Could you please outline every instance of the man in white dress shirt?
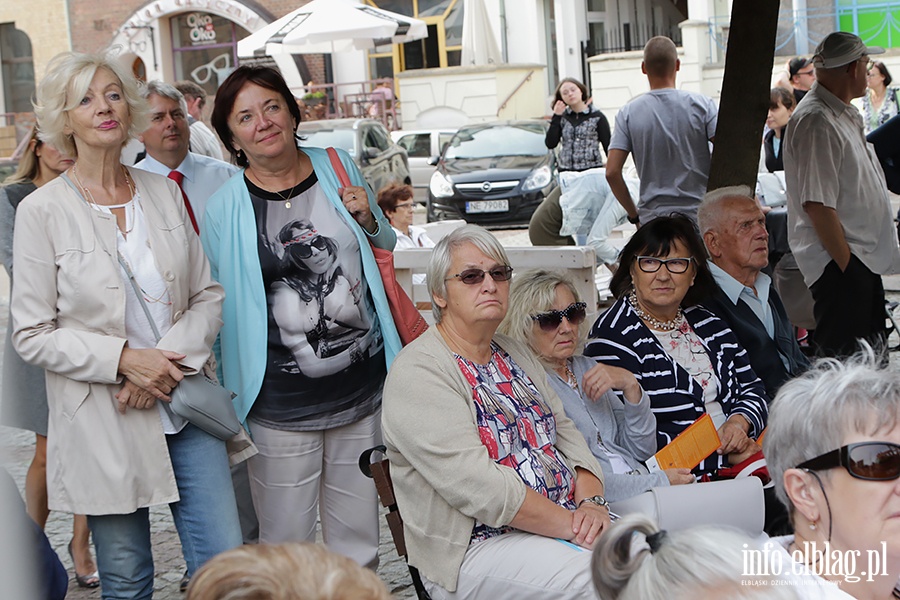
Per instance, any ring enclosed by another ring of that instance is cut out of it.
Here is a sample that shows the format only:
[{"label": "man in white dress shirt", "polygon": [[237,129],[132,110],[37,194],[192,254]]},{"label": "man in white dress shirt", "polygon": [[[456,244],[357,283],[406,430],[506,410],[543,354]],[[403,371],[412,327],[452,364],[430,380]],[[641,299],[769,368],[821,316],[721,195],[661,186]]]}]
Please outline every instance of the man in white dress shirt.
[{"label": "man in white dress shirt", "polygon": [[151,126],[140,136],[148,155],[134,166],[139,168],[166,176],[178,182],[190,208],[188,212],[198,233],[201,226],[207,199],[239,170],[228,163],[189,151],[190,134],[188,129],[186,104],[183,96],[174,86],[158,81],[151,81],[142,89],[151,109]]}]

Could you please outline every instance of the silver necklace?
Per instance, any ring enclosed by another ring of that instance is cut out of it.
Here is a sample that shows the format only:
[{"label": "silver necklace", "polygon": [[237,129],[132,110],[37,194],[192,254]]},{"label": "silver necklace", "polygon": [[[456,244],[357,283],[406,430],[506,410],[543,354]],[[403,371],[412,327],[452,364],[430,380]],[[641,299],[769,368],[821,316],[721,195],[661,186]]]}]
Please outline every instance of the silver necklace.
[{"label": "silver necklace", "polygon": [[[136,194],[136,189],[127,170],[123,167],[126,184],[128,187],[131,199],[123,208],[130,205],[131,209],[131,228],[127,227],[128,218],[126,213],[126,228],[123,232],[126,236],[134,229],[136,218],[136,210],[134,202],[134,197]],[[72,166],[73,177],[77,184],[82,189],[85,200],[89,202],[95,209],[102,212],[94,198],[92,192],[82,182],[78,176],[77,171],[77,163]]]},{"label": "silver necklace", "polygon": [[636,292],[633,288],[627,298],[631,307],[640,318],[655,329],[663,331],[673,331],[681,325],[683,318],[683,310],[679,305],[676,315],[673,319],[665,321],[661,321],[641,308],[636,295]]}]

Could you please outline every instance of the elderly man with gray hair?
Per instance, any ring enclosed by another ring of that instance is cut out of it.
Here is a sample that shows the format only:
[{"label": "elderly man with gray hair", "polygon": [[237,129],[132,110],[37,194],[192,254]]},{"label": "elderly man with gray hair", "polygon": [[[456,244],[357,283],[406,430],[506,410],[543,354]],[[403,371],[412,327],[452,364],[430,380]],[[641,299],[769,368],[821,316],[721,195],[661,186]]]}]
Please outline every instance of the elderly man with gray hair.
[{"label": "elderly man with gray hair", "polygon": [[717,283],[717,290],[702,304],[727,323],[749,355],[752,368],[764,383],[768,394],[772,398],[785,381],[800,374],[810,366],[800,349],[784,307],[768,275],[761,270],[768,265],[768,236],[764,214],[748,186],[732,186],[715,190],[705,195],[698,211],[699,227],[711,259],[710,269]]}]

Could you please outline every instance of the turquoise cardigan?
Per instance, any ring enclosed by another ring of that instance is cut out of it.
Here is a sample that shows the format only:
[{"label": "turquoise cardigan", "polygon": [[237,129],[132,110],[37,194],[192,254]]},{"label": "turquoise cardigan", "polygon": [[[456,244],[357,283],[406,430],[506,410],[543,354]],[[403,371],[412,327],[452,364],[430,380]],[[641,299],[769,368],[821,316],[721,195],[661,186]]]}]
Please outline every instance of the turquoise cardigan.
[{"label": "turquoise cardigan", "polygon": [[[208,201],[201,233],[203,246],[210,263],[212,276],[226,289],[222,318],[224,323],[215,346],[219,377],[224,386],[236,393],[235,404],[237,415],[243,423],[261,388],[266,367],[267,351],[267,315],[265,290],[258,255],[256,222],[248,190],[244,182],[243,169],[225,183]],[[393,249],[397,236],[376,202],[376,198],[347,152],[339,148],[338,152],[352,183],[366,188],[371,211],[378,225],[376,235],[370,236],[356,222],[345,208],[338,192],[340,183],[325,149],[305,146],[302,150],[310,158],[320,186],[356,235],[362,255],[363,273],[372,297],[384,340],[386,364],[388,369],[402,345],[391,315],[379,270],[369,242],[380,248]]]}]

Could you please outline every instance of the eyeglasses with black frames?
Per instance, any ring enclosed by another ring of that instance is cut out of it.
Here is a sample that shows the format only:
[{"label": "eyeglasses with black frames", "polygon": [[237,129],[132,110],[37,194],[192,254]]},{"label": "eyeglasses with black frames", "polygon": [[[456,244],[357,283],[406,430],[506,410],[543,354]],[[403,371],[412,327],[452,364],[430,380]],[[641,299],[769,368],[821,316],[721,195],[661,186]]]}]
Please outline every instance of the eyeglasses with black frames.
[{"label": "eyeglasses with black frames", "polygon": [[669,273],[678,274],[686,273],[693,259],[692,257],[663,259],[658,257],[646,256],[636,256],[635,259],[640,270],[646,273],[656,273],[664,264]]},{"label": "eyeglasses with black frames", "polygon": [[571,304],[563,310],[553,310],[531,316],[531,318],[538,323],[539,327],[546,332],[555,331],[560,325],[564,316],[574,327],[579,325],[586,319],[586,303],[582,302],[577,302]]},{"label": "eyeglasses with black frames", "polygon": [[467,269],[459,273],[453,275],[445,279],[445,282],[455,278],[467,285],[477,285],[482,283],[487,273],[496,282],[505,282],[510,280],[513,272],[513,267],[506,265],[498,265],[486,271],[479,269]]},{"label": "eyeglasses with black frames", "polygon": [[815,471],[840,467],[844,467],[852,477],[863,480],[876,481],[888,481],[900,478],[900,445],[888,442],[861,442],[849,444],[799,464],[797,468]]}]

